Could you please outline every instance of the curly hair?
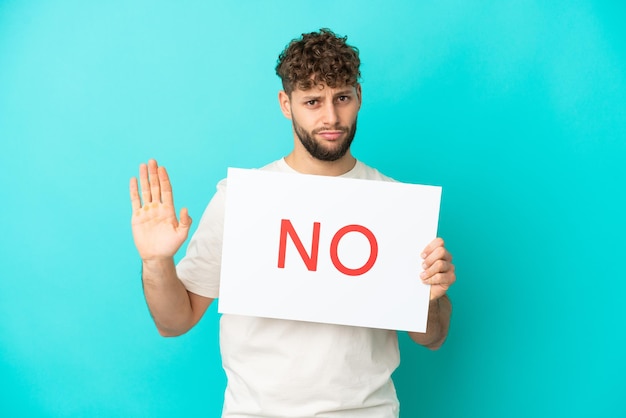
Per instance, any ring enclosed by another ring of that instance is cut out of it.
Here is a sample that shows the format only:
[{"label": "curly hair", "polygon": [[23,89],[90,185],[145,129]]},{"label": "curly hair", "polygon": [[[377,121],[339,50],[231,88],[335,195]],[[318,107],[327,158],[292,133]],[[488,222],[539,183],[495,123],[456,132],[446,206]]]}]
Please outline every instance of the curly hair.
[{"label": "curly hair", "polygon": [[301,38],[292,40],[280,54],[276,68],[277,75],[281,78],[284,91],[289,95],[297,88],[307,90],[316,85],[323,83],[332,88],[347,85],[356,86],[360,77],[360,61],[358,48],[346,44],[347,37],[339,37],[329,29],[323,28],[316,32],[302,34]]}]

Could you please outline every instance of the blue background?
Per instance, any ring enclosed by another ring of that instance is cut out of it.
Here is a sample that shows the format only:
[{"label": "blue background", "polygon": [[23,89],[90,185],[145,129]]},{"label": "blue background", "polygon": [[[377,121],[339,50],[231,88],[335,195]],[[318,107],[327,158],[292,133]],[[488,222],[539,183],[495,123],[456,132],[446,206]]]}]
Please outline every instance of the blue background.
[{"label": "blue background", "polygon": [[292,144],[289,122],[280,113],[276,96],[281,84],[273,71],[278,53],[292,37],[328,26],[361,49],[363,98],[354,155],[401,181],[444,186],[440,231],[454,255],[459,280],[450,292],[455,308],[450,338],[439,352],[430,352],[401,335],[402,363],[395,376],[404,417],[626,416],[624,232],[626,129],[626,6],[618,1],[349,1],[281,2],[131,1],[1,1],[0,11],[0,415],[46,417],[131,417],[219,416],[225,383],[218,350],[218,318],[215,305],[192,332],[175,340],[158,337],[144,302],[140,280],[140,263],[130,235],[128,181],[140,163],[154,156],[170,170],[178,206],[187,206],[196,223],[228,166],[256,168],[288,153]]}]

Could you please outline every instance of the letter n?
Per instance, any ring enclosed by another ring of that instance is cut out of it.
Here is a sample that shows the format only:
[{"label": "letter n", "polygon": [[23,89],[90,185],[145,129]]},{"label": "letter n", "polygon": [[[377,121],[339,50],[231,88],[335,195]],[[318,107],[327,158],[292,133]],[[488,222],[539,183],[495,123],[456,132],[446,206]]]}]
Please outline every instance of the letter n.
[{"label": "letter n", "polygon": [[278,268],[284,268],[285,266],[286,247],[287,235],[290,236],[308,270],[311,271],[316,271],[317,267],[317,263],[319,246],[320,224],[318,221],[313,224],[313,235],[310,256],[306,251],[290,220],[282,218],[281,223],[278,262]]}]

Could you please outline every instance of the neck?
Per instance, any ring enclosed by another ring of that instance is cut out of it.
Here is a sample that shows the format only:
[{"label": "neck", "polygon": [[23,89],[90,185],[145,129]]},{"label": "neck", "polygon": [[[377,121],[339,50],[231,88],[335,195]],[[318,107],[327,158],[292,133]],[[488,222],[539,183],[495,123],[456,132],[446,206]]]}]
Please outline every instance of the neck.
[{"label": "neck", "polygon": [[308,174],[330,176],[338,176],[346,173],[352,169],[356,165],[356,160],[351,154],[349,150],[343,157],[335,161],[324,161],[313,158],[307,151],[299,152],[295,148],[290,154],[285,157],[285,162],[292,168],[298,172],[304,174]]}]

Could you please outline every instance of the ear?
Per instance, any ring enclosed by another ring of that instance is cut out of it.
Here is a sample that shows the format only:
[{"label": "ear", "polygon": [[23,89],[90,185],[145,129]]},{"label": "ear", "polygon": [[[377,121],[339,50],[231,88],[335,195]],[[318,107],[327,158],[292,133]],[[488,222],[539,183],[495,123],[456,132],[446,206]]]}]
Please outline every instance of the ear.
[{"label": "ear", "polygon": [[284,91],[282,89],[278,94],[278,98],[280,107],[283,114],[286,118],[291,120],[292,119],[291,112],[291,107],[289,95]]},{"label": "ear", "polygon": [[356,88],[356,92],[358,101],[359,109],[359,111],[361,106],[362,100],[362,91],[360,83],[357,83]]}]

